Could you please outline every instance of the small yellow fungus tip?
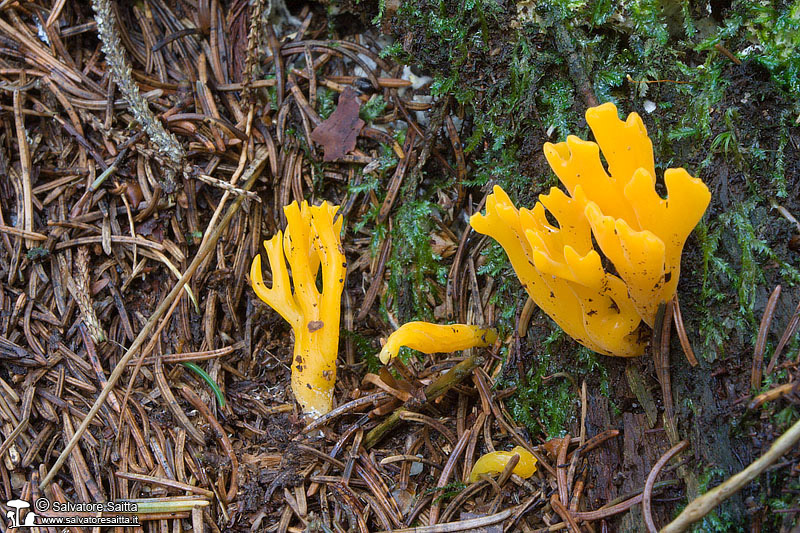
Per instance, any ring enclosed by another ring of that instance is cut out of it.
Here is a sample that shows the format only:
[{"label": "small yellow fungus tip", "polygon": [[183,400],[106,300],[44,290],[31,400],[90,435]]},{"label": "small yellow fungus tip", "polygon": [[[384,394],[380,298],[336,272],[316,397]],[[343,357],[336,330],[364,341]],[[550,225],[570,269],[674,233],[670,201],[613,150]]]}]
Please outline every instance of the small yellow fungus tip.
[{"label": "small yellow fungus tip", "polygon": [[[260,254],[254,258],[250,274],[252,286],[257,296],[281,315],[292,326],[295,342],[291,370],[291,382],[294,395],[307,417],[316,418],[331,410],[336,376],[336,363],[338,348],[341,298],[346,270],[346,264],[340,239],[342,217],[334,221],[338,207],[324,202],[319,206],[309,206],[305,201],[301,204],[293,203],[284,207],[287,223],[286,233],[280,231],[264,244],[272,275],[272,287],[267,287],[263,279]],[[317,278],[321,269],[322,275],[321,293],[317,287]],[[291,283],[287,263],[291,270]]]},{"label": "small yellow fungus tip", "polygon": [[[502,245],[528,294],[565,332],[582,344],[599,353],[625,357],[641,355],[646,347],[640,324],[653,326],[658,305],[671,299],[677,289],[682,249],[688,236],[702,217],[712,197],[705,184],[681,168],[667,169],[663,175],[668,198],[662,199],[657,192],[652,144],[640,116],[632,112],[625,121],[620,120],[613,104],[607,103],[587,110],[586,119],[597,142],[585,141],[570,135],[564,143],[544,144],[544,155],[568,193],[556,188],[541,197],[532,209],[517,209],[504,191],[497,185],[486,201],[486,213],[472,216],[470,223],[477,232],[492,236]],[[601,254],[614,266],[613,272],[605,268]],[[552,225],[546,211],[557,221],[557,227]],[[601,150],[608,167],[600,158]],[[596,251],[592,237],[599,247]]]},{"label": "small yellow fungus tip", "polygon": [[478,459],[471,470],[469,481],[471,483],[477,482],[482,474],[500,474],[514,455],[519,455],[519,462],[514,466],[513,473],[524,479],[531,477],[536,470],[537,459],[527,450],[521,446],[517,446],[510,451],[497,451],[485,454]]},{"label": "small yellow fungus tip", "polygon": [[419,321],[404,324],[390,335],[380,352],[379,357],[383,364],[388,364],[391,359],[397,356],[399,349],[404,346],[425,353],[445,353],[477,347],[483,347],[493,344],[497,338],[497,333],[495,329],[491,328],[486,329],[475,326],[462,324],[442,325]]}]

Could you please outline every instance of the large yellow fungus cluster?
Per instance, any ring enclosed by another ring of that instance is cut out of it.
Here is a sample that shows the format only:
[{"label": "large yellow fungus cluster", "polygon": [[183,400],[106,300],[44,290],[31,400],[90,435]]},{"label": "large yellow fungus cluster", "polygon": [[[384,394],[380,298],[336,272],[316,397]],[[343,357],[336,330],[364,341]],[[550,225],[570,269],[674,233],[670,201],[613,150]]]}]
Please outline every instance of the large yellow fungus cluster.
[{"label": "large yellow fungus cluster", "polygon": [[[702,216],[710,200],[709,190],[700,179],[694,178],[681,168],[666,170],[664,177],[668,198],[663,200],[655,190],[656,181],[652,145],[641,118],[632,112],[625,122],[621,121],[613,104],[608,103],[587,110],[585,117],[598,143],[569,136],[565,143],[545,144],[543,153],[569,195],[554,187],[531,209],[517,209],[502,189],[497,186],[486,200],[486,215],[476,214],[470,220],[473,229],[496,239],[506,251],[516,272],[532,299],[570,335],[582,344],[600,353],[626,357],[643,354],[645,343],[639,331],[640,321],[653,326],[658,306],[674,296],[680,272],[680,257],[685,240]],[[615,272],[608,272],[593,245],[592,236]],[[548,222],[545,209],[556,219],[557,227]],[[600,158],[601,150],[607,163],[607,171]]]},{"label": "large yellow fungus cluster", "polygon": [[[263,280],[260,254],[253,259],[250,276],[253,288],[259,298],[272,307],[291,325],[295,338],[291,382],[294,395],[306,415],[315,418],[331,410],[336,374],[336,362],[338,349],[341,295],[343,290],[346,265],[340,238],[342,219],[334,220],[338,207],[325,202],[320,206],[309,206],[305,200],[301,206],[295,202],[283,208],[288,223],[285,234],[280,231],[271,239],[264,243],[272,274],[272,286],[268,289]],[[317,277],[321,267],[322,292],[317,287]],[[292,292],[286,261],[290,267],[294,288]]]}]

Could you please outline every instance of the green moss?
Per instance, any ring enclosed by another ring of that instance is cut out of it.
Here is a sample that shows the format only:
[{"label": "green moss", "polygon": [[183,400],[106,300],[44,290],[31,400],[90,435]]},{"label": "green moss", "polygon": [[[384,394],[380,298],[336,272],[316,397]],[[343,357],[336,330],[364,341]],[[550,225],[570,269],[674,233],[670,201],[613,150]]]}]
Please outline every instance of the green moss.
[{"label": "green moss", "polygon": [[443,503],[453,498],[463,491],[468,485],[462,482],[455,481],[445,485],[444,487],[438,488],[434,487],[426,490],[425,495],[434,494],[438,494],[434,501],[437,503]]},{"label": "green moss", "polygon": [[762,524],[762,531],[772,530],[777,531],[781,530],[786,531],[791,530],[797,526],[800,521],[800,517],[795,513],[779,513],[774,511],[798,508],[798,498],[797,494],[800,493],[800,481],[795,478],[791,478],[787,479],[782,476],[775,476],[774,481],[774,488],[778,490],[773,491],[774,496],[762,495],[761,503],[767,506],[772,512],[768,513],[764,524]]},{"label": "green moss", "polygon": [[785,110],[781,113],[780,122],[779,138],[777,149],[773,150],[762,148],[759,141],[755,140],[750,147],[751,161],[753,166],[752,171],[759,174],[769,176],[770,184],[775,192],[775,196],[782,201],[789,197],[786,170],[786,159],[787,147],[791,150],[789,129],[794,126],[795,117],[789,110]]},{"label": "green moss", "polygon": [[344,337],[350,339],[353,343],[354,351],[357,358],[362,361],[366,362],[368,372],[377,373],[383,365],[377,357],[377,353],[372,340],[358,333],[342,329],[342,333]]},{"label": "green moss", "polygon": [[[547,438],[559,437],[564,435],[570,421],[575,416],[576,402],[575,391],[570,390],[570,382],[565,379],[560,378],[544,383],[542,377],[548,375],[548,367],[546,363],[540,362],[531,366],[526,377],[528,386],[522,386],[518,380],[514,380],[518,387],[517,391],[507,400],[507,405],[511,414],[517,422],[523,424],[532,435],[537,435],[543,431]],[[509,386],[511,381],[502,383]]]},{"label": "green moss", "polygon": [[725,125],[725,130],[717,134],[711,142],[709,152],[707,158],[709,162],[714,155],[719,154],[724,156],[740,169],[744,161],[743,149],[739,143],[736,123],[739,118],[738,107],[730,107],[723,113],[723,121]]},{"label": "green moss", "polygon": [[[553,324],[552,332],[543,342],[544,353],[534,357],[532,362],[524,364],[528,368],[524,381],[520,378],[515,368],[508,369],[507,376],[497,384],[501,388],[517,385],[517,391],[505,402],[516,421],[524,425],[532,435],[539,434],[543,431],[548,439],[565,435],[571,421],[577,417],[579,392],[575,387],[584,379],[591,379],[598,382],[601,393],[607,396],[609,391],[607,370],[601,362],[601,356],[584,347],[577,345],[557,326]],[[553,361],[562,360],[557,354],[571,351],[567,356],[573,363],[565,370]]]},{"label": "green moss", "polygon": [[43,247],[34,247],[27,251],[26,255],[29,260],[34,262],[42,260],[49,256],[50,253],[48,249]]},{"label": "green moss", "polygon": [[791,1],[759,2],[751,0],[740,0],[733,3],[721,28],[716,33],[699,44],[698,50],[711,50],[715,45],[725,42],[729,46],[736,46],[743,50],[738,55],[743,59],[754,61],[768,69],[775,81],[789,93],[796,93],[800,88],[800,4]]},{"label": "green moss", "polygon": [[362,105],[359,111],[359,117],[367,123],[369,124],[377,118],[385,113],[387,105],[382,95],[375,95],[366,104]]},{"label": "green moss", "polygon": [[556,140],[565,140],[569,133],[574,133],[574,129],[570,126],[576,122],[576,118],[572,109],[574,102],[574,90],[571,84],[562,79],[554,79],[545,85],[545,89],[539,97],[540,105],[545,111],[544,119],[549,129],[553,129],[558,134]]},{"label": "green moss", "polygon": [[[702,354],[709,362],[725,352],[723,341],[735,337],[748,344],[752,344],[757,333],[759,317],[754,314],[757,287],[767,286],[763,264],[769,263],[777,265],[782,276],[790,286],[800,282],[800,271],[793,265],[784,260],[768,243],[769,233],[769,215],[757,198],[753,197],[738,204],[709,223],[701,222],[696,231],[702,252],[703,268],[701,299],[697,310],[701,315],[700,328],[701,336],[704,340]],[[723,305],[730,300],[731,288],[734,293],[736,305]],[[751,333],[746,340],[742,338],[743,332]]]},{"label": "green moss", "polygon": [[447,2],[443,0],[423,0],[412,2],[403,2],[397,14],[404,24],[414,27],[423,32],[427,39],[435,40],[445,45],[441,60],[449,62],[451,69],[439,69],[443,72],[448,72],[450,77],[457,78],[458,69],[465,61],[470,50],[484,46],[487,35],[487,24],[486,19],[494,16],[503,8],[494,0],[466,0],[455,2]]},{"label": "green moss", "polygon": [[490,303],[496,306],[499,311],[496,325],[501,338],[512,334],[515,326],[515,315],[519,304],[525,301],[525,293],[502,247],[496,241],[490,241],[482,253],[486,258],[485,262],[478,270],[478,274],[484,274],[496,280],[496,288],[490,299]]},{"label": "green moss", "polygon": [[430,320],[433,316],[433,308],[438,300],[437,286],[443,286],[446,282],[448,269],[441,261],[441,257],[434,253],[430,236],[436,225],[431,217],[438,216],[438,206],[429,200],[419,199],[402,203],[398,206],[394,219],[394,226],[392,234],[392,250],[387,264],[391,274],[388,284],[388,294],[392,300],[394,314],[399,323],[415,320]]},{"label": "green moss", "polygon": [[317,91],[316,111],[322,120],[326,120],[332,114],[336,107],[335,97],[337,93],[336,92],[325,87],[319,87]]},{"label": "green moss", "polygon": [[[388,230],[388,224],[384,223],[379,225],[375,224],[380,209],[380,205],[386,195],[381,183],[388,178],[389,174],[396,166],[398,161],[394,150],[389,145],[381,144],[378,159],[378,165],[372,173],[360,176],[355,182],[349,183],[347,187],[348,195],[355,195],[373,192],[380,201],[376,204],[371,204],[367,210],[352,225],[352,233],[357,234],[364,228],[369,227],[372,236],[370,244],[370,251],[373,257],[378,253]],[[400,132],[399,137],[403,136],[405,132]]]}]

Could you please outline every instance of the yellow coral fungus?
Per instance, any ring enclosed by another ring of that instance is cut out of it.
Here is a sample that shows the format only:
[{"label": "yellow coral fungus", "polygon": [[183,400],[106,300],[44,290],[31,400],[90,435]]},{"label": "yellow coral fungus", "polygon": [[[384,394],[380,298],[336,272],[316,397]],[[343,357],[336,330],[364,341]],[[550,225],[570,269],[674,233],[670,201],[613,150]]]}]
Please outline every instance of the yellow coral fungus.
[{"label": "yellow coral fungus", "polygon": [[390,335],[379,354],[379,358],[384,364],[388,364],[391,359],[396,356],[401,346],[405,346],[426,353],[451,352],[470,348],[487,346],[495,342],[497,338],[496,330],[491,328],[485,329],[474,326],[462,324],[440,325],[425,322],[417,321],[404,324]]},{"label": "yellow coral fungus", "polygon": [[[567,189],[569,196],[555,187],[531,209],[517,209],[499,186],[486,200],[486,215],[475,214],[470,221],[476,231],[492,236],[504,247],[514,268],[532,299],[571,336],[589,348],[608,355],[633,356],[642,354],[645,345],[637,331],[641,319],[652,327],[659,304],[670,299],[676,290],[680,269],[681,251],[687,237],[702,216],[710,200],[710,193],[701,180],[692,177],[683,169],[669,169],[664,173],[668,199],[661,199],[654,188],[656,183],[652,146],[640,117],[633,112],[625,122],[618,119],[615,105],[609,103],[587,110],[586,117],[599,145],[570,135],[565,143],[545,144],[544,152],[551,167]],[[605,256],[613,265],[617,275],[606,272],[599,253],[593,248],[592,235]],[[553,227],[546,218],[545,208],[557,219],[558,227]],[[600,158],[601,150],[608,164],[607,172]]]},{"label": "yellow coral fungus", "polygon": [[[652,327],[659,304],[670,299],[675,292],[680,274],[680,258],[686,239],[701,218],[710,201],[710,192],[702,181],[689,175],[683,168],[670,168],[665,171],[664,178],[668,198],[663,200],[655,190],[656,181],[652,145],[639,115],[632,112],[625,122],[621,121],[613,104],[607,103],[586,111],[586,119],[597,140],[597,144],[570,136],[565,143],[545,144],[544,151],[550,165],[571,194],[582,206],[601,251],[610,260],[625,283],[634,306],[644,321]],[[608,173],[603,167],[598,150],[602,152],[608,164]]]},{"label": "yellow coral fungus", "polygon": [[[531,298],[569,335],[585,346],[605,355],[634,356],[643,354],[644,345],[636,331],[640,320],[627,295],[624,283],[617,277],[604,272],[599,254],[592,249],[591,234],[588,223],[576,207],[576,202],[557,189],[552,189],[549,195],[540,195],[540,202],[531,210],[525,209],[517,210],[504,191],[496,185],[493,194],[486,199],[486,215],[475,214],[469,222],[477,232],[489,235],[498,241],[506,251],[514,269]],[[559,223],[559,228],[552,227],[545,217],[544,206],[548,206]]]},{"label": "yellow coral fungus", "polygon": [[[272,274],[272,286],[268,289],[263,280],[260,254],[253,259],[250,275],[253,288],[259,298],[276,310],[291,325],[295,338],[291,382],[293,391],[305,414],[315,418],[331,410],[336,374],[336,361],[338,349],[341,295],[344,284],[346,264],[340,240],[342,219],[334,220],[338,207],[325,202],[320,206],[310,206],[304,201],[301,207],[295,202],[283,208],[288,223],[285,234],[280,231],[271,239],[264,243]],[[321,266],[322,292],[317,289],[317,277]],[[291,287],[286,262],[291,268],[294,292]]]},{"label": "yellow coral fungus", "polygon": [[469,482],[473,483],[479,480],[481,474],[497,474],[502,472],[510,460],[515,455],[519,455],[519,462],[514,466],[513,473],[525,479],[529,478],[536,470],[537,459],[527,450],[521,446],[517,446],[510,451],[497,451],[485,454],[478,459],[472,469],[469,478]]}]

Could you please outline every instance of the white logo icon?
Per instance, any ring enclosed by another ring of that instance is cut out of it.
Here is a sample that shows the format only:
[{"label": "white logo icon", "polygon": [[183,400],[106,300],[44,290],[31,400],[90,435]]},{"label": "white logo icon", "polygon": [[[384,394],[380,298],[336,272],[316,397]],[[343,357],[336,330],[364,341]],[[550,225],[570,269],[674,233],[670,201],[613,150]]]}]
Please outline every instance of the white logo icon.
[{"label": "white logo icon", "polygon": [[6,516],[8,520],[9,529],[34,526],[37,514],[31,510],[28,511],[24,519],[24,523],[20,522],[20,517],[22,510],[29,509],[31,506],[29,502],[24,500],[15,499],[13,500],[7,501],[7,506],[13,509],[6,512]]},{"label": "white logo icon", "polygon": [[5,514],[9,530],[24,528],[47,526],[62,527],[139,527],[139,519],[136,514],[138,508],[136,503],[127,501],[113,502],[77,503],[56,501],[52,503],[48,498],[39,497],[33,500],[33,505],[28,501],[20,499],[9,500],[6,505],[8,509]]}]

